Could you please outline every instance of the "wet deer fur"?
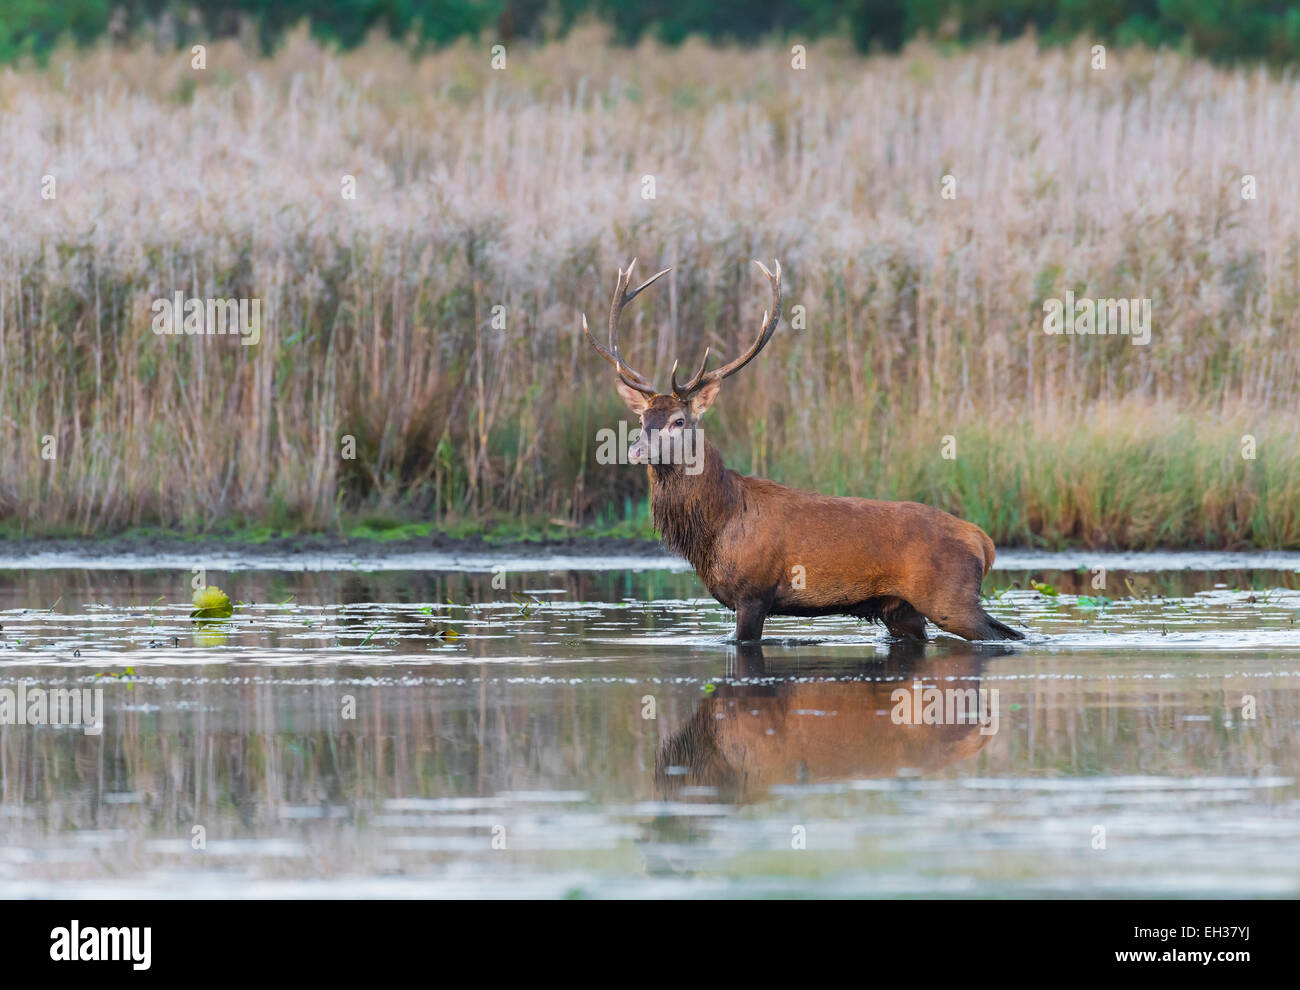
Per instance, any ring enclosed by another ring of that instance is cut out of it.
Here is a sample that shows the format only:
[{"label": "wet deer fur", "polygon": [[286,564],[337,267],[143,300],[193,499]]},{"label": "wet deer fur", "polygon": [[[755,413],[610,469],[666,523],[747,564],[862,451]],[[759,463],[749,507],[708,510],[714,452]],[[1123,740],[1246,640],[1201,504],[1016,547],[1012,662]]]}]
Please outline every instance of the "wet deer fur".
[{"label": "wet deer fur", "polygon": [[708,348],[696,374],[679,386],[674,363],[669,393],[663,394],[624,361],[618,342],[618,322],[626,303],[669,271],[665,269],[629,292],[633,262],[619,276],[610,313],[607,346],[600,345],[582,319],[583,330],[591,344],[616,370],[616,387],[630,410],[640,418],[641,431],[630,452],[632,462],[647,463],[654,525],[668,547],[689,561],[717,601],[737,613],[736,637],[742,641],[759,640],[767,615],[809,616],[847,614],[882,623],[895,638],[925,640],[925,620],[968,640],[1022,640],[1023,634],[990,616],[979,604],[980,586],[995,558],[994,543],[980,527],[925,504],[827,496],[798,490],[726,469],[716,449],[697,432],[702,454],[690,471],[673,452],[685,431],[694,430],[717,396],[722,380],[740,370],[768,344],[780,320],[781,270],[778,262],[773,273],[759,262],[774,297],[755,341],[743,355],[710,372]]}]

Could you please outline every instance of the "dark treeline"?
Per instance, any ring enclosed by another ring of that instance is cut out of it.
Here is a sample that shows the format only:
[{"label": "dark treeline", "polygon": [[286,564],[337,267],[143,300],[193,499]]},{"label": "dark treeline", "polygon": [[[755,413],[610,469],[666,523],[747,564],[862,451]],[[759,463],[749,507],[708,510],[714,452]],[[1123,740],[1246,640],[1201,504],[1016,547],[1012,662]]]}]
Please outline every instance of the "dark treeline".
[{"label": "dark treeline", "polygon": [[1102,43],[1181,46],[1219,60],[1260,59],[1281,64],[1300,56],[1300,8],[1289,0],[1134,0],[780,0],[759,4],[737,0],[353,0],[344,4],[319,0],[211,0],[202,4],[180,0],[62,0],[3,0],[0,4],[0,60],[44,54],[63,38],[87,45],[106,37],[123,40],[146,30],[162,42],[185,42],[254,33],[266,49],[273,47],[286,29],[307,20],[318,38],[350,48],[376,28],[424,45],[445,45],[466,37],[541,41],[562,34],[579,21],[597,20],[610,26],[618,42],[633,43],[647,35],[672,44],[694,34],[720,41],[750,42],[773,36],[809,39],[831,35],[849,36],[860,50],[895,50],[918,33],[953,42],[995,36],[1010,38],[1033,28],[1044,41],[1063,41],[1086,33]]}]

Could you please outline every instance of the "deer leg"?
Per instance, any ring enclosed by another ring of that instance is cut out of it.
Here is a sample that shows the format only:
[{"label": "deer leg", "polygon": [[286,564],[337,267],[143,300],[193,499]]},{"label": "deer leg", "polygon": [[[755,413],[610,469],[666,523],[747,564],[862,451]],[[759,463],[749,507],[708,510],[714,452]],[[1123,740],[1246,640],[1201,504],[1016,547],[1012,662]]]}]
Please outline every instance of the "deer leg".
[{"label": "deer leg", "polygon": [[883,615],[883,621],[891,637],[903,640],[927,641],[925,629],[925,617],[909,603],[901,601],[896,607]]},{"label": "deer leg", "polygon": [[1004,624],[990,615],[980,606],[976,604],[953,614],[946,614],[939,616],[930,616],[931,620],[945,630],[972,641],[989,640],[1015,640],[1024,639],[1024,634]]},{"label": "deer leg", "polygon": [[768,613],[768,607],[765,603],[758,601],[747,601],[738,603],[736,611],[737,616],[736,639],[741,642],[758,640],[762,639],[762,632],[765,619]]},{"label": "deer leg", "polygon": [[972,641],[1023,639],[1023,634],[991,617],[979,604],[979,591],[983,576],[983,561],[969,557],[955,562],[946,569],[933,575],[932,585],[938,592],[927,596],[923,594],[912,599],[917,608],[931,621],[946,631]]}]

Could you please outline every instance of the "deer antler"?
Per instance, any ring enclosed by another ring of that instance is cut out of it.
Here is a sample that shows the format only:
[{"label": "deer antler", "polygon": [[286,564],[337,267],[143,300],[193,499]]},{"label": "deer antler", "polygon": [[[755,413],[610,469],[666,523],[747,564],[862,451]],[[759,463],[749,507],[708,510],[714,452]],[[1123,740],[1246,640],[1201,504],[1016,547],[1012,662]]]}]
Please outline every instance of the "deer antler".
[{"label": "deer antler", "polygon": [[583,331],[596,350],[614,366],[619,377],[627,386],[652,397],[657,393],[650,381],[624,362],[618,343],[618,324],[623,308],[643,290],[672,269],[664,269],[645,281],[634,290],[628,291],[633,268],[636,262],[634,257],[625,271],[620,269],[609,318],[609,346],[605,349],[591,334],[584,314],[582,320]]},{"label": "deer antler", "polygon": [[773,298],[772,309],[764,312],[762,328],[751,347],[744,354],[720,368],[705,373],[710,349],[705,349],[703,360],[695,374],[682,386],[678,386],[675,375],[678,364],[674,363],[671,379],[673,394],[680,399],[687,399],[708,383],[724,379],[736,373],[748,363],[767,345],[780,321],[781,309],[781,267],[778,259],[775,264],[775,273],[769,271],[761,261],[755,261],[769,281]]}]

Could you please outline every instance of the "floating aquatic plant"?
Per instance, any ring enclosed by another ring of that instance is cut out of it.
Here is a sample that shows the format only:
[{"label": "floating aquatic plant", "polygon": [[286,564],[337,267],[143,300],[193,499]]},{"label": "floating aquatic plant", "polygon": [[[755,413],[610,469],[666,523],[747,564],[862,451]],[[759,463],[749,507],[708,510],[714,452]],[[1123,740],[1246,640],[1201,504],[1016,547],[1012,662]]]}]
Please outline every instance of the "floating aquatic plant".
[{"label": "floating aquatic plant", "polygon": [[215,619],[230,618],[233,614],[233,607],[229,598],[225,592],[214,586],[207,586],[194,592],[192,599],[194,609],[189,616],[193,619]]},{"label": "floating aquatic plant", "polygon": [[1086,609],[1099,609],[1103,608],[1111,603],[1111,599],[1104,596],[1088,596],[1084,595],[1077,598],[1076,603],[1078,607]]}]

